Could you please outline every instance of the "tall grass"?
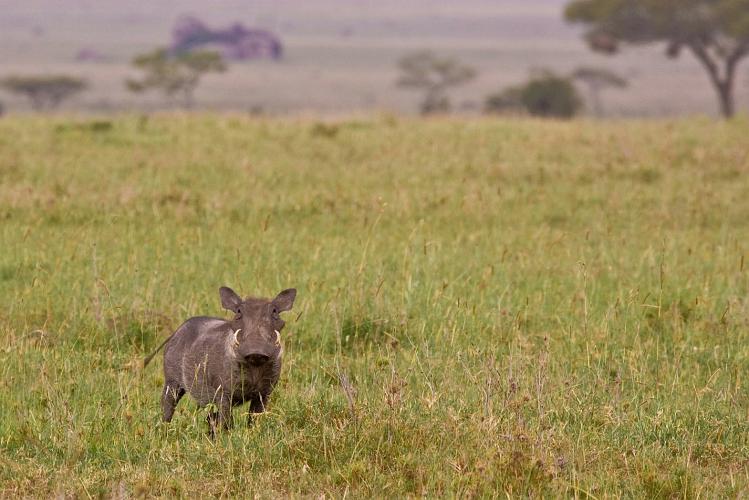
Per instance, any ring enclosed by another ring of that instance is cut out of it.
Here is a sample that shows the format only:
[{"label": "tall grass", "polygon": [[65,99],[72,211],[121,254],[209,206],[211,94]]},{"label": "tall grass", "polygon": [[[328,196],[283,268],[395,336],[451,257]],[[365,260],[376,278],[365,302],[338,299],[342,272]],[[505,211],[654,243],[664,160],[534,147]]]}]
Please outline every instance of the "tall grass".
[{"label": "tall grass", "polygon": [[[412,121],[389,118],[329,123],[222,116],[117,117],[108,127],[81,119],[8,118],[0,124],[0,496],[99,495],[349,496],[490,495],[704,497],[749,495],[749,262],[749,123],[720,124],[705,120],[613,123],[457,120]],[[267,411],[251,429],[240,426],[210,442],[203,412],[185,397],[170,425],[160,424],[161,359],[142,370],[142,359],[189,315],[222,315],[217,290],[224,283],[241,293],[269,296],[291,285],[300,290],[294,311],[286,315],[284,372]]]}]

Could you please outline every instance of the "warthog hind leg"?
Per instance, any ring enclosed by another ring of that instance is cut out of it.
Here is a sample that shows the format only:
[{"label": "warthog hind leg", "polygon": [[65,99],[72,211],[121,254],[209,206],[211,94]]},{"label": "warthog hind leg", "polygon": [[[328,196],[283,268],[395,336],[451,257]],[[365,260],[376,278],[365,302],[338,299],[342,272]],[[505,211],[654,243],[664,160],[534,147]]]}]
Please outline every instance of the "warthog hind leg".
[{"label": "warthog hind leg", "polygon": [[173,416],[176,406],[185,393],[185,389],[181,387],[178,383],[168,381],[165,385],[162,394],[161,402],[162,406],[163,420],[165,422],[170,422]]}]

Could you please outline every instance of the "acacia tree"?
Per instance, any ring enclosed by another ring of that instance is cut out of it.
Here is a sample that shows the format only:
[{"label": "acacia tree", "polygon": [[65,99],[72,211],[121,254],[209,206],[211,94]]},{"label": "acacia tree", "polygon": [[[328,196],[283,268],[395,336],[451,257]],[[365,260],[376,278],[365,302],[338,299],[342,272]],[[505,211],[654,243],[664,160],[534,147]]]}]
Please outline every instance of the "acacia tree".
[{"label": "acacia tree", "polygon": [[686,48],[701,63],[718,95],[721,112],[727,119],[735,114],[735,104],[734,91],[737,68],[741,60],[749,54],[749,0],[574,0],[566,7],[565,16],[568,21],[589,26],[586,37],[592,49],[610,54],[617,53],[621,42],[636,44],[666,42],[668,57],[676,58]]},{"label": "acacia tree", "polygon": [[225,71],[226,67],[220,54],[209,51],[203,51],[185,52],[172,55],[166,49],[158,49],[153,52],[137,56],[131,63],[145,74],[141,80],[129,79],[125,83],[129,90],[137,93],[152,90],[160,90],[168,99],[181,94],[185,108],[191,108],[194,102],[194,93],[203,75],[210,72],[220,73]]},{"label": "acacia tree", "polygon": [[601,97],[602,91],[611,88],[623,88],[627,87],[628,83],[626,79],[615,73],[604,68],[586,67],[580,67],[573,72],[571,76],[572,78],[581,82],[587,87],[594,114],[599,117],[603,116],[603,107]]},{"label": "acacia tree", "polygon": [[450,102],[447,96],[447,89],[467,82],[474,78],[476,73],[474,69],[461,63],[455,59],[436,56],[430,52],[418,52],[407,56],[400,60],[399,64],[402,74],[397,83],[399,86],[422,89],[426,92],[420,107],[422,114],[441,112],[448,112],[450,108]]},{"label": "acacia tree", "polygon": [[9,92],[21,95],[29,99],[32,109],[39,111],[54,109],[64,100],[86,89],[87,85],[84,80],[70,76],[58,75],[43,75],[39,76],[13,76],[0,80],[0,86]]}]

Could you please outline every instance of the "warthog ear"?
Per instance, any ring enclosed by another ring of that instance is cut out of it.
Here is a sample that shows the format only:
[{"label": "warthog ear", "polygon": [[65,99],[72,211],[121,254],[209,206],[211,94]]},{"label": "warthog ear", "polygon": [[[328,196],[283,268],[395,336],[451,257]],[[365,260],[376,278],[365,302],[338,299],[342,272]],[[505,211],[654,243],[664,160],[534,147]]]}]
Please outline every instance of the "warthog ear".
[{"label": "warthog ear", "polygon": [[242,301],[240,297],[230,288],[223,286],[219,290],[222,306],[226,309],[235,312],[237,312],[240,305]]},{"label": "warthog ear", "polygon": [[272,303],[276,309],[280,312],[291,310],[296,296],[296,289],[287,289],[281,292],[273,299]]}]

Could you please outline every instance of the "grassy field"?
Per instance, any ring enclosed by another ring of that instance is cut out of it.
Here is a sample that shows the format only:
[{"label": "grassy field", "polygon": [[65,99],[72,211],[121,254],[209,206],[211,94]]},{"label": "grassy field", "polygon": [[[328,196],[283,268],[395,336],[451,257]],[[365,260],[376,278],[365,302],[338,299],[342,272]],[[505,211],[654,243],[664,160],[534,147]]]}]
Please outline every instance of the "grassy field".
[{"label": "grassy field", "polygon": [[[609,123],[466,120],[411,121],[387,116],[331,123],[206,115],[174,115],[91,121],[81,118],[16,118],[0,120],[0,492],[0,496],[287,496],[516,496],[743,497],[749,493],[749,121],[726,124],[705,120]],[[212,443],[206,435],[205,412],[185,397],[171,425],[160,424],[161,357],[144,370],[141,360],[189,315],[222,315],[217,288],[225,284],[244,294],[272,295],[291,285],[300,290],[294,310],[287,315],[285,368],[268,412],[250,429],[239,425]]]}]

